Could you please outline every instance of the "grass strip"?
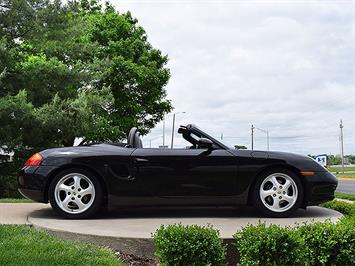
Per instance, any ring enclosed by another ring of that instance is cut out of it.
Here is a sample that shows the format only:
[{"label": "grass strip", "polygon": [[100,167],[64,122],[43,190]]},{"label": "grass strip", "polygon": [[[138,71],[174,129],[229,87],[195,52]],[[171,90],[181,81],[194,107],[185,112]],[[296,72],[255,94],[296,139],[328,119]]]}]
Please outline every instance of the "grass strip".
[{"label": "grass strip", "polygon": [[48,233],[41,231],[22,225],[0,225],[0,265],[86,265],[114,265],[123,266],[124,264],[118,260],[110,249],[96,246],[92,244],[81,243],[77,241],[63,240],[50,235]]}]

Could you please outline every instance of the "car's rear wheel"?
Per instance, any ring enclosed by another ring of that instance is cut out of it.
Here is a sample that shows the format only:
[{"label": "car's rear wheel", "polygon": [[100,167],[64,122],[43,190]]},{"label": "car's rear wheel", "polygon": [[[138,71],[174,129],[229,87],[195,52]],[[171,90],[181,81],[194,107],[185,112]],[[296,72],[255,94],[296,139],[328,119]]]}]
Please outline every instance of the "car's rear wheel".
[{"label": "car's rear wheel", "polygon": [[60,214],[68,218],[88,218],[98,212],[103,202],[103,192],[100,183],[95,175],[88,171],[81,169],[76,169],[72,168],[64,171],[55,176],[50,185],[49,190],[49,197],[50,203],[53,209]]},{"label": "car's rear wheel", "polygon": [[298,176],[293,172],[286,169],[274,169],[261,175],[256,182],[253,192],[253,200],[254,206],[267,216],[276,217],[287,217],[300,207],[303,197],[303,186]]}]

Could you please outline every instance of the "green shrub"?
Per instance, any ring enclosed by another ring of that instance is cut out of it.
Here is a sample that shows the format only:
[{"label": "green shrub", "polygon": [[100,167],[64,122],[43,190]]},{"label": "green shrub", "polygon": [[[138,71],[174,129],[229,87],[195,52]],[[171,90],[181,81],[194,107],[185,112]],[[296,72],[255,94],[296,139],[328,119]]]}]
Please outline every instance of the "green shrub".
[{"label": "green shrub", "polygon": [[305,246],[306,260],[309,265],[352,265],[355,260],[355,221],[354,217],[346,217],[336,224],[329,222],[319,222],[311,224],[306,224],[297,228],[300,235],[304,240]]},{"label": "green shrub", "polygon": [[237,248],[240,255],[240,265],[299,265],[304,264],[304,255],[303,241],[297,232],[289,228],[285,228],[275,225],[266,226],[263,222],[257,225],[249,225],[239,232],[237,232],[234,236]]},{"label": "green shrub", "polygon": [[311,224],[306,224],[299,227],[298,231],[300,235],[304,240],[306,257],[309,265],[324,265],[331,260],[336,254],[337,250],[334,249],[337,243],[336,234],[336,227],[333,223],[329,222],[318,222]]},{"label": "green shrub", "polygon": [[187,265],[191,266],[200,265],[224,265],[225,255],[225,248],[222,241],[219,236],[219,232],[210,226],[206,227],[202,227],[195,225],[186,226],[179,224],[175,225],[161,226],[153,235],[156,250],[155,254],[159,260],[160,265]]},{"label": "green shrub", "polygon": [[17,178],[16,176],[1,176],[0,174],[0,198],[17,198],[21,197],[21,196],[17,189],[18,189],[18,185]]},{"label": "green shrub", "polygon": [[242,230],[234,235],[238,251],[240,255],[240,264],[243,265],[341,265],[354,265],[355,257],[355,204],[347,202],[339,201],[334,200],[321,205],[336,210],[344,214],[344,217],[338,223],[334,224],[329,221],[300,225],[296,229],[284,228],[274,225],[268,227],[264,224],[255,225],[249,225]]},{"label": "green shrub", "polygon": [[343,215],[348,216],[355,216],[355,203],[351,203],[337,200],[334,200],[332,201],[321,204],[323,205],[320,206],[328,208],[333,209],[342,213]]},{"label": "green shrub", "polygon": [[0,160],[0,198],[17,198],[21,197],[21,196],[17,189],[18,188],[17,179],[17,172],[20,167],[21,163],[17,161],[15,162],[9,162],[5,160],[1,159]]},{"label": "green shrub", "polygon": [[337,223],[339,224],[345,225],[344,224],[347,226],[354,226],[355,229],[355,216],[346,216],[342,218],[341,218],[339,222]]},{"label": "green shrub", "polygon": [[346,217],[341,220],[337,225],[336,238],[338,244],[334,247],[337,251],[336,255],[334,259],[334,265],[354,265],[355,259],[355,216],[349,216],[351,217]]}]

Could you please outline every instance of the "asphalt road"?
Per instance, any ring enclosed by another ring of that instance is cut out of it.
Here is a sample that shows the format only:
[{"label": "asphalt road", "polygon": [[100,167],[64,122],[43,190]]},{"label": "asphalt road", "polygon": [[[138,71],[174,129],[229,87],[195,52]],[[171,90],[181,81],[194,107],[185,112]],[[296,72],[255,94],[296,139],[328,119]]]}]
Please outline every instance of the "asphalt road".
[{"label": "asphalt road", "polygon": [[338,180],[338,186],[336,190],[338,192],[348,193],[355,194],[355,179],[353,180]]}]

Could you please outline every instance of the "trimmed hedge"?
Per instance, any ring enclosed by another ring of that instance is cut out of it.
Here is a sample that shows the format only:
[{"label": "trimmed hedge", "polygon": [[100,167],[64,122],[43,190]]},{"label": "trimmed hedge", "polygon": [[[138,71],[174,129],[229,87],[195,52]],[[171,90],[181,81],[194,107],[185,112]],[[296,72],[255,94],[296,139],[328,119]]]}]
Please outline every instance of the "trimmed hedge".
[{"label": "trimmed hedge", "polygon": [[332,200],[334,201],[327,202],[322,204],[321,206],[327,208],[333,209],[340,212],[341,213],[346,216],[355,216],[355,203],[353,203],[337,200]]},{"label": "trimmed hedge", "polygon": [[351,203],[336,200],[323,204],[322,206],[336,210],[344,214],[345,217],[335,224],[328,221],[301,225],[294,229],[288,228],[284,228],[274,225],[268,227],[264,224],[260,224],[255,226],[249,225],[242,230],[234,235],[236,241],[236,245],[240,255],[240,265],[334,265],[354,265],[355,257],[355,203]]},{"label": "trimmed hedge", "polygon": [[331,222],[319,223],[312,224],[305,224],[299,228],[299,232],[300,236],[304,239],[305,243],[305,249],[308,265],[322,265],[329,264],[329,262],[333,261],[335,256],[338,251],[334,248],[337,244],[336,227]]},{"label": "trimmed hedge", "polygon": [[[335,224],[328,221],[300,225],[296,228],[283,227],[275,225],[268,226],[262,223],[255,225],[248,225],[234,235],[236,248],[240,256],[239,265],[315,265],[352,265],[355,260],[355,203],[332,201],[322,205],[344,213],[345,217]],[[156,248],[156,253],[161,265],[224,265],[225,257],[225,249],[217,231],[210,227],[202,227],[195,225],[187,226],[179,225],[162,226],[153,235]]]},{"label": "trimmed hedge", "polygon": [[274,225],[267,226],[263,223],[259,223],[258,225],[249,225],[244,227],[242,231],[238,232],[234,235],[237,249],[240,255],[240,265],[300,265],[304,263],[305,254],[304,249],[304,244],[303,240],[298,233],[290,228],[284,228]]},{"label": "trimmed hedge", "polygon": [[298,232],[305,242],[306,260],[309,265],[353,265],[355,258],[355,228],[354,217],[343,218],[339,223],[335,224],[329,222],[306,224],[298,228]]},{"label": "trimmed hedge", "polygon": [[213,229],[211,226],[203,227],[195,225],[191,225],[185,226],[180,224],[174,225],[162,226],[153,234],[154,242],[156,249],[155,255],[157,256],[161,265],[174,265],[178,266],[187,265],[191,266],[204,265],[225,265],[225,248],[217,230]]},{"label": "trimmed hedge", "polygon": [[339,265],[354,265],[355,259],[355,216],[350,216],[352,217],[347,217],[341,220],[341,221],[338,226],[337,238],[340,248],[337,245],[338,253],[337,257],[334,264]]},{"label": "trimmed hedge", "polygon": [[311,224],[304,224],[295,229],[281,227],[276,225],[272,225],[268,227],[264,224],[255,225],[249,225],[242,230],[234,235],[238,251],[240,255],[240,265],[338,265],[349,266],[354,265],[355,257],[355,216],[350,216],[342,219],[336,224],[329,222],[319,222]]}]

